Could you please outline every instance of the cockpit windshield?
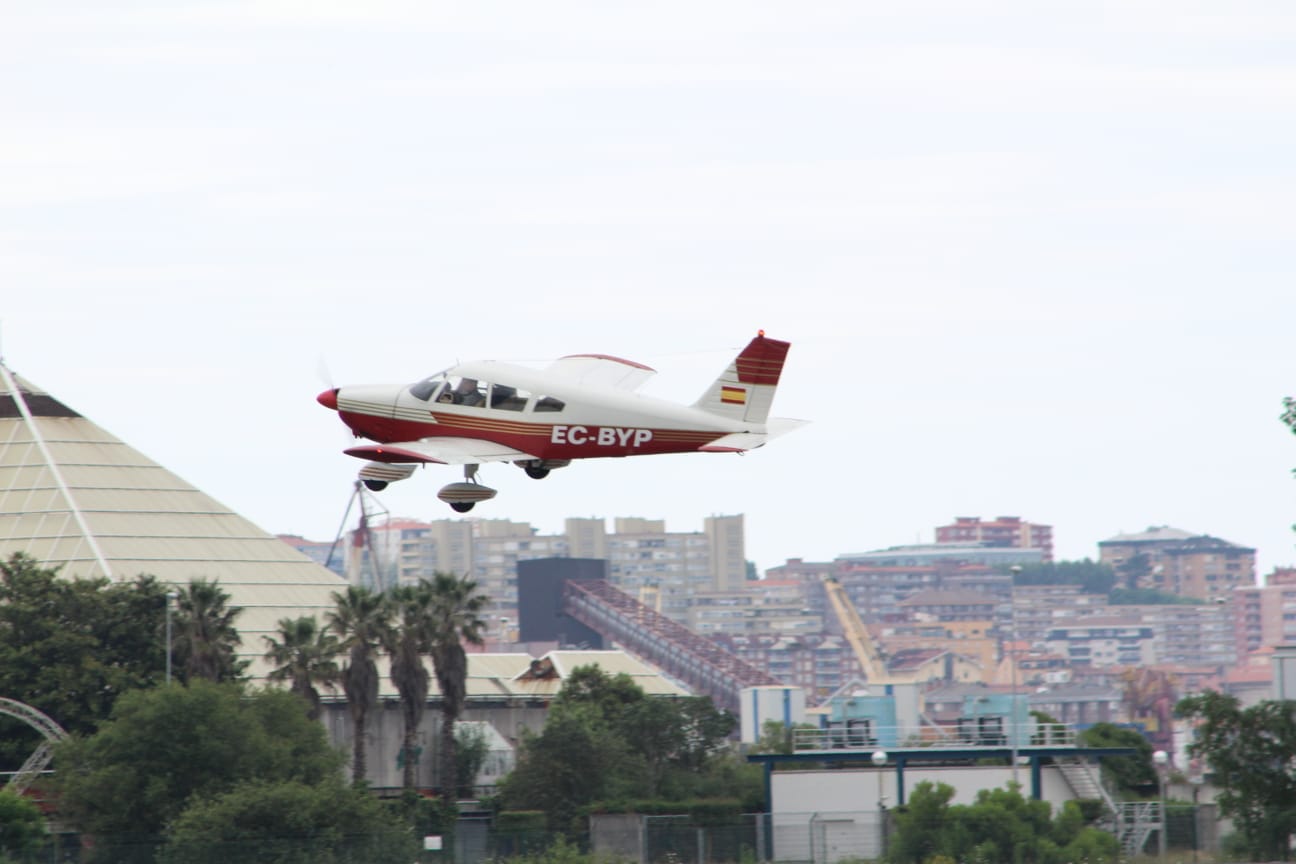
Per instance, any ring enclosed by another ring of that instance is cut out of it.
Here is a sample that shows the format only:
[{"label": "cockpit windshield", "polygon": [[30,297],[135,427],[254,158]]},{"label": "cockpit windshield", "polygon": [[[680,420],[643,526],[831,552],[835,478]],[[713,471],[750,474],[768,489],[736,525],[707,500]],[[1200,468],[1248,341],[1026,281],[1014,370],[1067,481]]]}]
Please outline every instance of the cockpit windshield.
[{"label": "cockpit windshield", "polygon": [[416,398],[422,401],[429,401],[436,393],[446,381],[446,372],[440,372],[409,386],[409,392]]}]

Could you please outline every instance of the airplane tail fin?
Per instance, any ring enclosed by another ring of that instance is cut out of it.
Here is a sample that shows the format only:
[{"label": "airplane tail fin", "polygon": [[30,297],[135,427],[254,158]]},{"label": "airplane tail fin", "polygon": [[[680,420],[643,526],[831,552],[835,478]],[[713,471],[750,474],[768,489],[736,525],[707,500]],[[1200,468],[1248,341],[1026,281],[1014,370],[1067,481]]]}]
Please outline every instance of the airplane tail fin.
[{"label": "airplane tail fin", "polygon": [[693,406],[732,419],[753,423],[763,423],[767,420],[790,343],[764,337],[764,331],[760,331],[718,378],[710,386]]}]

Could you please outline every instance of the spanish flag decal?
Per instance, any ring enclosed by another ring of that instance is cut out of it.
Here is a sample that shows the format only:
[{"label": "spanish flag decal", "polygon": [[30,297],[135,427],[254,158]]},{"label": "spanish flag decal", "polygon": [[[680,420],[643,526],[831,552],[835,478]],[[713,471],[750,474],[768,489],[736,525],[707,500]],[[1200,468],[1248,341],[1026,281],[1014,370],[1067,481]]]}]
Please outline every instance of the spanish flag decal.
[{"label": "spanish flag decal", "polygon": [[726,386],[721,386],[720,391],[721,402],[728,404],[736,404],[741,405],[746,403],[747,392],[746,388]]}]

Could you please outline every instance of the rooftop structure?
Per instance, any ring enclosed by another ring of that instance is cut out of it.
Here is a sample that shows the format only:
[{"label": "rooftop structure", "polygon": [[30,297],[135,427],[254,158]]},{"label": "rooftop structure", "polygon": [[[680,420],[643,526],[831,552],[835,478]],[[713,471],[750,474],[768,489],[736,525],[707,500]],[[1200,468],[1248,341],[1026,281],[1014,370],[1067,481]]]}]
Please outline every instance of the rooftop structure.
[{"label": "rooftop structure", "polygon": [[251,661],[254,676],[264,668],[265,635],[276,633],[278,620],[333,609],[331,593],[345,587],[345,582],[286,543],[230,510],[0,363],[0,558],[22,552],[67,578],[104,578],[125,582],[147,573],[180,587],[199,577],[216,581],[230,595],[230,604],[244,609],[235,623],[242,637],[241,656]]}]

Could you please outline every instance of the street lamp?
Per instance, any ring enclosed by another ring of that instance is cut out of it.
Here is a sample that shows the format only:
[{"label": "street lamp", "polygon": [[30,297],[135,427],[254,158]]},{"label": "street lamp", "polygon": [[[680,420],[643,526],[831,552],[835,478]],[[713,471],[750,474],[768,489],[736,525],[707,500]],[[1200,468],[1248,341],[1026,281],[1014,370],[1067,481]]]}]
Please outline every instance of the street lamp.
[{"label": "street lamp", "polygon": [[887,820],[884,802],[883,783],[884,772],[882,770],[888,762],[888,754],[883,750],[876,750],[871,755],[871,761],[877,769],[879,836],[879,859],[886,853],[887,827]]},{"label": "street lamp", "polygon": [[1165,778],[1169,760],[1169,754],[1163,750],[1157,750],[1152,754],[1158,781],[1160,804],[1160,829],[1158,833],[1158,850],[1160,859],[1164,862],[1167,852],[1167,831],[1168,823],[1166,809],[1166,787]]},{"label": "street lamp", "polygon": [[1016,651],[1017,629],[1015,601],[1015,588],[1016,580],[1022,569],[1021,565],[1011,565],[1012,582],[1010,588],[1010,628],[1009,657],[1011,669],[1011,702],[1009,732],[1011,739],[1011,770],[1012,782],[1018,793],[1020,793],[1018,770],[1018,678]]},{"label": "street lamp", "polygon": [[172,675],[172,608],[179,595],[177,591],[171,590],[166,593],[166,665],[165,678],[166,684],[170,686]]}]

